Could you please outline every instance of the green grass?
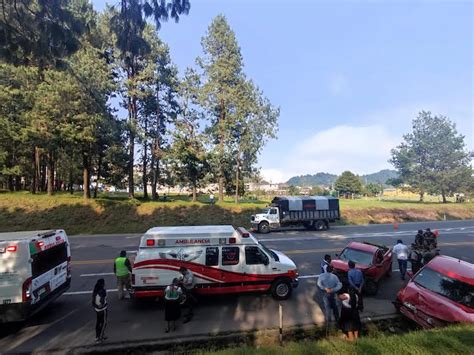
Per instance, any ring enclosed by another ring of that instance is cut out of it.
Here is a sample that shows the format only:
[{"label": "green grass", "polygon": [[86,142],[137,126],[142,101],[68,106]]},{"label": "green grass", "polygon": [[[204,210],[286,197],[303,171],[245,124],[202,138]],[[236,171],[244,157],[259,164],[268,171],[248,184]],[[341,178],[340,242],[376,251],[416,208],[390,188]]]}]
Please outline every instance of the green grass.
[{"label": "green grass", "polygon": [[[135,199],[129,199],[125,193],[102,194],[96,199],[84,200],[79,192],[75,194],[59,193],[51,197],[44,194],[33,195],[27,192],[0,193],[0,231],[9,231],[56,228],[63,228],[70,234],[101,233],[141,233],[153,226],[164,225],[232,224],[238,226],[250,227],[250,215],[258,212],[270,202],[269,200],[244,199],[237,205],[230,196],[224,202],[211,205],[208,196],[200,195],[197,202],[191,202],[189,196],[172,195],[167,197],[167,201],[154,201],[144,200],[139,196]],[[350,224],[387,223],[424,220],[455,219],[474,219],[474,203],[457,204],[453,203],[443,204],[430,202],[422,203],[410,201],[380,201],[376,199],[361,199],[357,200],[340,200],[342,220],[338,223]]]},{"label": "green grass", "polygon": [[474,325],[455,325],[455,326],[427,331],[416,331],[400,335],[380,335],[359,338],[356,342],[351,343],[339,338],[330,338],[322,340],[310,341],[291,342],[283,346],[269,346],[257,348],[249,346],[245,346],[213,352],[204,352],[201,354],[232,355],[243,355],[254,354],[258,355],[283,354],[323,354],[346,355],[344,354],[376,355],[429,354],[437,354],[441,355],[450,354],[472,354],[474,350]]}]

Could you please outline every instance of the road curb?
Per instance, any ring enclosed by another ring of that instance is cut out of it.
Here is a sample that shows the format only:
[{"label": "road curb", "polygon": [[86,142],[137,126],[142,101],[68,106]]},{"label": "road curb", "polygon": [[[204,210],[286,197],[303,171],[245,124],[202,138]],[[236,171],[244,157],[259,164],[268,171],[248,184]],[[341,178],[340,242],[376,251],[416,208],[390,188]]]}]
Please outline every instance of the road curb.
[{"label": "road curb", "polygon": [[[171,351],[172,349],[193,347],[203,349],[213,344],[235,343],[240,344],[250,343],[258,337],[255,336],[264,334],[278,339],[279,328],[275,327],[261,329],[253,329],[242,331],[235,331],[203,333],[186,336],[180,335],[176,337],[171,337],[159,339],[150,339],[131,341],[125,341],[109,343],[93,344],[68,348],[52,348],[34,352],[34,354],[42,355],[58,353],[77,354],[91,354],[106,353],[110,354],[131,353],[141,353],[153,351]],[[287,334],[311,330],[317,328],[321,333],[325,328],[324,324],[307,323],[303,324],[295,325],[284,328],[283,333]],[[360,320],[365,324],[400,318],[400,315],[396,313],[383,314],[369,317],[364,317]],[[330,324],[335,327],[334,321]]]}]

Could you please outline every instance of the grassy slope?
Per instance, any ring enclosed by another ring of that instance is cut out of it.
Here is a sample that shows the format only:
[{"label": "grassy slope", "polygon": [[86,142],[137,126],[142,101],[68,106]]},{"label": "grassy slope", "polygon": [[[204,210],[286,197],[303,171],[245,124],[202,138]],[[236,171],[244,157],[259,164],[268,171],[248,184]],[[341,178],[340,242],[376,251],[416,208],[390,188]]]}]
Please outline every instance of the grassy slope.
[{"label": "grassy slope", "polygon": [[472,354],[474,347],[474,325],[458,325],[447,328],[439,329],[428,331],[420,331],[412,332],[402,335],[394,335],[392,336],[382,335],[360,338],[356,343],[350,343],[341,339],[328,339],[316,341],[292,342],[283,347],[277,346],[256,348],[247,346],[238,348],[224,350],[211,353],[220,355],[277,354],[326,354],[343,355],[348,354],[375,355],[384,354],[391,355],[395,354],[399,355],[404,354],[437,354],[441,355],[450,354]]},{"label": "grassy slope", "polygon": [[[52,197],[41,194],[37,195],[23,193],[0,193],[0,231],[7,231],[52,228],[65,228],[69,234],[88,233],[140,233],[153,226],[164,225],[230,224],[249,227],[250,215],[256,213],[270,201],[244,201],[237,205],[230,200],[221,204],[209,205],[205,196],[195,203],[190,202],[187,197],[171,196],[172,202],[129,200],[124,195],[102,197],[95,200],[84,201],[80,195],[58,194]],[[444,214],[450,219],[474,218],[474,203],[458,204],[450,203],[445,205],[437,203],[398,202],[371,200],[341,200],[342,223],[351,224],[385,223],[421,220],[434,220],[444,218]]]}]

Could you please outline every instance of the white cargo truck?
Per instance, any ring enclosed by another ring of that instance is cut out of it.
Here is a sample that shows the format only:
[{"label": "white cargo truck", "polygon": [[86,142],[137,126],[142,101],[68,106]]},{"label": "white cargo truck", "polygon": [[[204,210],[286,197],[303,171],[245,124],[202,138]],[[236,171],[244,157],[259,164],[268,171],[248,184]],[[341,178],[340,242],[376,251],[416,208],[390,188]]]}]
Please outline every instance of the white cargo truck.
[{"label": "white cargo truck", "polygon": [[0,323],[22,321],[43,308],[58,297],[68,289],[71,281],[70,256],[70,249],[67,235],[64,230],[50,230],[48,231],[36,231],[0,233]]}]

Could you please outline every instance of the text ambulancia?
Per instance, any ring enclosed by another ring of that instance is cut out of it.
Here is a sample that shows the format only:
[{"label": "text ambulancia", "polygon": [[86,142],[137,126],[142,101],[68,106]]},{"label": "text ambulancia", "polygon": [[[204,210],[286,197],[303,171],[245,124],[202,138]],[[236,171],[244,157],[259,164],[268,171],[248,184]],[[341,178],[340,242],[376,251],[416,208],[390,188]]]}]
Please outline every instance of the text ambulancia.
[{"label": "text ambulancia", "polygon": [[298,285],[298,273],[295,263],[281,252],[268,249],[243,228],[235,229],[231,226],[188,226],[184,227],[158,227],[148,230],[141,240],[139,250],[133,266],[132,277],[133,297],[163,297],[165,287],[172,283],[173,279],[180,276],[179,269],[184,267],[192,271],[196,280],[196,293],[203,294],[226,294],[259,291],[270,291],[276,299],[286,299],[291,295],[292,289]]}]

